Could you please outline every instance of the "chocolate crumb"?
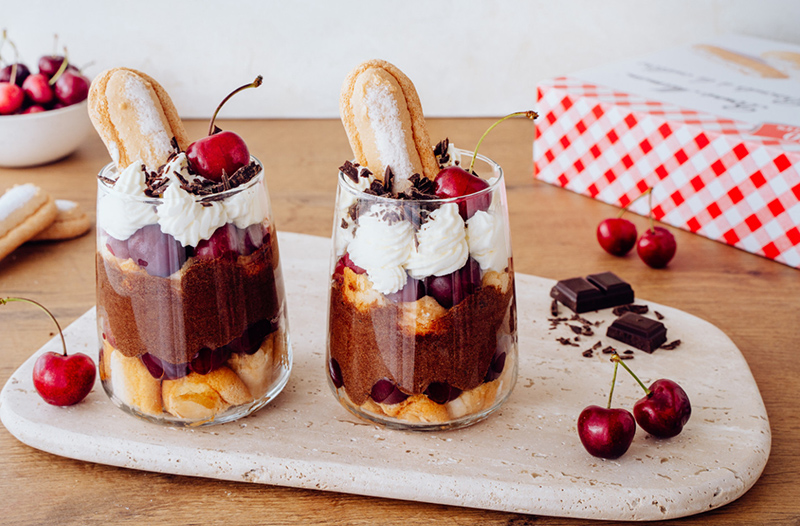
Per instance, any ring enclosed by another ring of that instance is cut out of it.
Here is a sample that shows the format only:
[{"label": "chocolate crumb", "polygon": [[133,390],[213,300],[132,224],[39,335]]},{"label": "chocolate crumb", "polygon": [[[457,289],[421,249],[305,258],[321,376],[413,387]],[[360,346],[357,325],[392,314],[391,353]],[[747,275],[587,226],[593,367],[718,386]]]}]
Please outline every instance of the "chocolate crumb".
[{"label": "chocolate crumb", "polygon": [[605,354],[611,354],[616,352],[615,348],[611,347],[612,346],[608,346],[604,348],[603,348],[601,352]]},{"label": "chocolate crumb", "polygon": [[577,314],[573,314],[571,318],[569,319],[572,321],[577,321],[583,324],[584,325],[592,325],[592,322],[584,318]]},{"label": "chocolate crumb", "polygon": [[385,194],[392,194],[394,185],[394,174],[390,166],[387,166],[384,175],[383,186]]},{"label": "chocolate crumb", "polygon": [[594,335],[594,333],[590,326],[584,326],[583,325],[581,334],[586,336],[590,336]]},{"label": "chocolate crumb", "polygon": [[621,359],[624,360],[634,359],[634,356],[632,355],[622,355],[618,357]]},{"label": "chocolate crumb", "polygon": [[349,228],[347,227],[349,226],[347,220],[343,218],[341,222],[341,227],[339,228],[345,229]]},{"label": "chocolate crumb", "polygon": [[590,348],[582,353],[582,356],[585,357],[589,358],[593,357],[593,352]]},{"label": "chocolate crumb", "polygon": [[680,338],[669,343],[664,344],[659,348],[663,349],[668,350],[673,350],[678,347],[681,343],[681,342]]},{"label": "chocolate crumb", "polygon": [[658,320],[662,320],[664,319],[664,315],[659,312],[654,310],[654,313],[656,317]]},{"label": "chocolate crumb", "polygon": [[358,172],[359,172],[358,168],[355,164],[350,161],[345,161],[343,165],[339,169],[342,173],[349,177],[354,183],[358,184]]},{"label": "chocolate crumb", "polygon": [[579,345],[571,341],[570,339],[562,337],[556,338],[556,342],[557,341],[563,345],[567,346],[571,346],[578,347]]},{"label": "chocolate crumb", "polygon": [[599,341],[594,344],[594,346],[590,349],[595,350],[596,350],[602,347],[602,345],[601,341]]},{"label": "chocolate crumb", "polygon": [[583,330],[584,329],[580,326],[570,325],[568,323],[568,327],[576,334],[582,334]]},{"label": "chocolate crumb", "polygon": [[576,336],[572,339],[577,342],[577,341],[581,341],[580,336]]},{"label": "chocolate crumb", "polygon": [[635,352],[633,351],[629,349],[630,350],[626,350],[622,353],[628,355],[630,354],[632,354]]},{"label": "chocolate crumb", "polygon": [[557,317],[558,313],[559,313],[558,304],[557,300],[553,299],[551,303],[550,310],[552,316]]}]

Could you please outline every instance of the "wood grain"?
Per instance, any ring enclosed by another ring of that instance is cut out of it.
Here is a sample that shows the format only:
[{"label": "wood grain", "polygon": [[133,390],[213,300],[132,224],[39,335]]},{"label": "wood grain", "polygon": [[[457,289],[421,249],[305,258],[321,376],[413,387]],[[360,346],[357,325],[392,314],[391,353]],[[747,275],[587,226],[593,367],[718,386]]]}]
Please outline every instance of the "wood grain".
[{"label": "wood grain", "polygon": [[[505,167],[516,271],[558,279],[611,269],[633,284],[638,296],[678,308],[710,321],[729,335],[743,353],[760,388],[770,419],[773,436],[771,457],[761,478],[749,492],[733,503],[701,515],[675,520],[681,524],[800,524],[800,427],[795,397],[800,388],[798,345],[800,338],[800,271],[673,228],[679,251],[667,270],[652,270],[632,255],[619,259],[602,252],[594,238],[597,222],[617,212],[613,207],[532,179],[531,145],[534,135],[530,121],[516,120],[502,124],[485,140],[481,151]],[[0,492],[0,522],[11,524],[327,524],[428,524],[434,522],[469,525],[504,524],[579,525],[577,520],[521,515],[259,485],[156,474],[80,462],[47,454],[20,443],[3,428],[0,432]],[[255,155],[264,162],[277,227],[285,231],[331,236],[336,168],[352,154],[339,120],[294,120],[290,121],[226,121],[221,126],[243,135]],[[95,303],[94,232],[71,241],[26,244],[0,263],[0,296],[20,295],[38,300],[50,308],[65,327]],[[77,153],[57,163],[28,169],[0,169],[0,191],[18,182],[35,182],[56,198],[76,200],[94,219],[97,173],[110,159],[99,139],[94,136]],[[5,382],[14,370],[55,333],[47,317],[30,306],[14,304],[0,307],[0,381]],[[432,119],[428,124],[433,142],[447,136],[458,146],[470,148],[492,121],[488,119]],[[187,122],[190,139],[203,135],[206,122]],[[644,217],[630,216],[641,231],[648,224]],[[693,366],[687,350],[687,367]]]}]

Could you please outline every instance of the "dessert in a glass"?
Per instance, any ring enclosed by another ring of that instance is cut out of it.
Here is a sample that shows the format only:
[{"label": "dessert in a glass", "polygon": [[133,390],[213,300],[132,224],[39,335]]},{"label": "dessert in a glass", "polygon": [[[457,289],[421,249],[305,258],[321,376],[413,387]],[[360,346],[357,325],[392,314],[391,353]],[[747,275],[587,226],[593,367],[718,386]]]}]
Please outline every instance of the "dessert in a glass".
[{"label": "dessert in a glass", "polygon": [[341,103],[342,117],[356,160],[345,162],[339,172],[334,223],[329,303],[327,358],[329,383],[342,405],[356,415],[394,428],[428,430],[464,427],[487,417],[507,399],[516,381],[517,343],[514,282],[503,175],[500,166],[487,158],[457,149],[446,140],[431,148],[417,94],[411,81],[394,66],[383,61],[371,61],[358,66],[345,81]]},{"label": "dessert in a glass", "polygon": [[261,163],[250,155],[243,140],[231,132],[220,132],[212,125],[208,136],[187,146],[186,133],[168,96],[154,80],[140,72],[118,68],[103,73],[94,81],[90,95],[90,114],[113,159],[98,175],[97,232],[97,319],[100,344],[100,374],[103,386],[114,403],[126,411],[154,422],[190,426],[226,422],[248,415],[275,398],[287,382],[292,364],[277,238]]}]

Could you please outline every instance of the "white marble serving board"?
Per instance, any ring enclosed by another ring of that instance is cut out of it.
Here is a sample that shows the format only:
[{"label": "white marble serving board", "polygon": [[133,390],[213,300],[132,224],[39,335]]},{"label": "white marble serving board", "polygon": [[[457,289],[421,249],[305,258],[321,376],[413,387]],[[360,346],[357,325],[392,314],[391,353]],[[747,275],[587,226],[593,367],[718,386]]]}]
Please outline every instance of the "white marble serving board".
[{"label": "white marble serving board", "polygon": [[[680,339],[683,343],[675,351],[660,350],[651,355],[638,351],[628,363],[646,383],[664,376],[682,384],[693,404],[693,415],[681,435],[669,440],[655,440],[639,428],[629,452],[615,462],[594,458],[583,450],[576,432],[576,419],[585,405],[605,405],[613,367],[607,356],[598,352],[590,359],[580,353],[600,339],[604,345],[614,342],[604,336],[585,337],[580,347],[563,347],[555,338],[575,336],[564,324],[551,331],[549,290],[554,281],[527,275],[517,275],[520,359],[517,386],[506,404],[488,420],[463,430],[426,433],[393,431],[357,419],[337,403],[326,382],[325,345],[329,239],[294,234],[279,235],[287,291],[294,364],[289,384],[278,398],[256,414],[233,423],[196,429],[166,428],[131,417],[111,404],[99,383],[85,401],[68,409],[46,405],[32,388],[31,373],[35,355],[48,350],[60,351],[60,342],[53,338],[13,374],[0,394],[0,419],[16,438],[33,447],[69,458],[156,472],[279,485],[541,515],[618,520],[666,519],[694,514],[721,506],[741,496],[756,482],[767,461],[772,440],[764,404],[746,362],[733,342],[715,326],[678,310],[637,299],[664,314],[669,340]],[[98,355],[94,308],[66,329],[69,351]],[[630,408],[644,393],[620,367],[613,405]],[[583,315],[590,320],[605,320],[597,334],[603,334],[614,315],[609,310]]]}]

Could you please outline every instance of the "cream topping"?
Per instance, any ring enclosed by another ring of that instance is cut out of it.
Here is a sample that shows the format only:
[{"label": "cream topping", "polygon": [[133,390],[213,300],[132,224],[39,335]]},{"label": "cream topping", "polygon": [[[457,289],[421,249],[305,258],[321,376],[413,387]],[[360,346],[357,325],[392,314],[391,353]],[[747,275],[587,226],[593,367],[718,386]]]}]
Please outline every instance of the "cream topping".
[{"label": "cream topping", "polygon": [[369,214],[361,216],[353,239],[348,248],[350,259],[358,266],[366,270],[367,275],[373,284],[373,288],[384,294],[388,294],[398,291],[405,285],[407,276],[403,266],[409,258],[414,246],[414,228],[409,222],[405,221],[390,222],[378,217],[385,210],[381,207],[374,207]]},{"label": "cream topping", "polygon": [[477,211],[467,222],[467,230],[466,237],[471,257],[476,260],[484,271],[493,270],[501,273],[508,265],[509,253],[506,242],[504,225],[497,215],[482,211]]},{"label": "cream topping", "polygon": [[110,235],[119,240],[126,240],[139,229],[147,225],[157,223],[158,219],[155,206],[135,198],[143,195],[146,188],[144,166],[141,160],[133,163],[120,173],[111,192],[101,197],[98,203],[98,224]]},{"label": "cream topping", "polygon": [[464,223],[458,211],[457,203],[446,203],[431,213],[427,220],[416,234],[417,245],[406,265],[409,275],[416,279],[420,279],[431,275],[438,276],[449,274],[462,267],[466,262],[469,256],[469,249],[466,239]]},{"label": "cream topping", "polygon": [[181,183],[176,172],[182,175],[185,179],[189,179],[188,164],[185,154],[181,153],[169,163],[165,172],[171,183],[164,193],[161,204],[157,205],[157,210],[162,232],[170,234],[184,246],[196,246],[201,240],[210,238],[215,230],[227,223],[226,205],[218,201],[199,203],[196,196],[187,192],[181,187]]}]

